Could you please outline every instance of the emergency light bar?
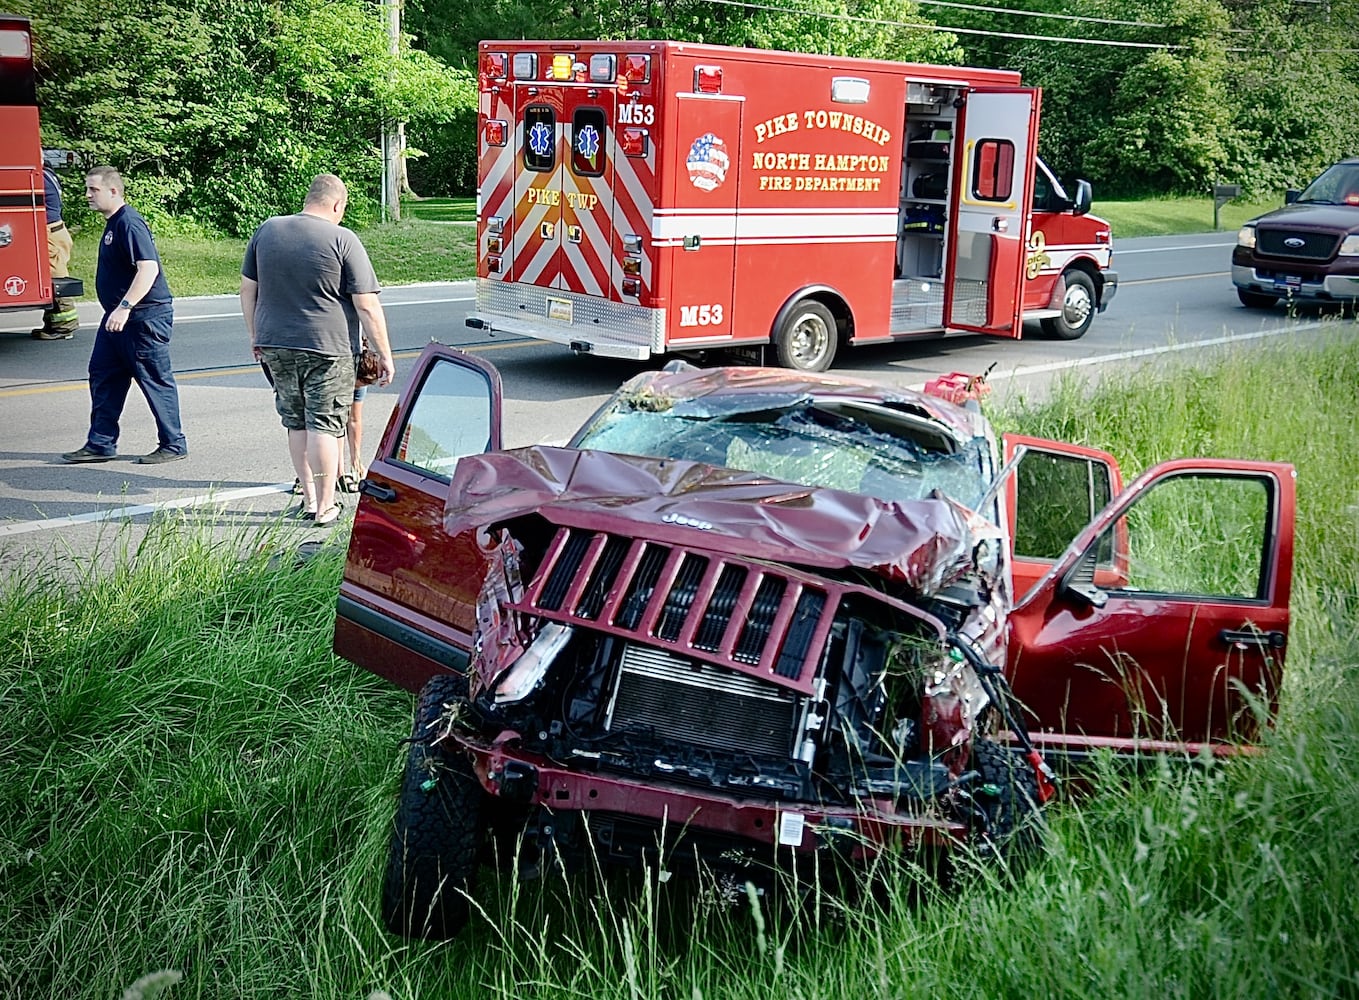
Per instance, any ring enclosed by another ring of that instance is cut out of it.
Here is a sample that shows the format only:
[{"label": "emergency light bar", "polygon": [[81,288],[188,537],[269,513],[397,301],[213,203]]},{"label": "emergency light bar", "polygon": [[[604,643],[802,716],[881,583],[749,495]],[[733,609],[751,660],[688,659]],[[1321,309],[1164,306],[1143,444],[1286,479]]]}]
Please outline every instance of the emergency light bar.
[{"label": "emergency light bar", "polygon": [[623,57],[623,65],[620,71],[620,78],[625,80],[630,84],[648,83],[650,79],[651,65],[651,56],[646,54],[631,54]]},{"label": "emergency light bar", "polygon": [[514,53],[512,65],[515,80],[532,80],[537,78],[537,55],[533,53],[521,53]]},{"label": "emergency light bar", "polygon": [[503,120],[489,119],[485,124],[483,132],[484,142],[489,146],[503,146],[507,145],[508,123]]},{"label": "emergency light bar", "polygon": [[481,53],[480,70],[484,85],[489,82],[504,82],[507,77],[506,72],[508,60],[507,54],[503,52],[485,52]]},{"label": "emergency light bar", "polygon": [[614,81],[616,68],[616,57],[611,54],[595,54],[590,56],[589,69],[589,78],[590,82],[609,83]]}]

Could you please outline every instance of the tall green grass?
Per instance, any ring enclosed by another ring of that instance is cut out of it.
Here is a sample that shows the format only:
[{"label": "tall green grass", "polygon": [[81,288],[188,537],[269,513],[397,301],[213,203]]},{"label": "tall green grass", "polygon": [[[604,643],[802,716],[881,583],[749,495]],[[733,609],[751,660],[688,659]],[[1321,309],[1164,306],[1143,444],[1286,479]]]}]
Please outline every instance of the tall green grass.
[{"label": "tall green grass", "polygon": [[0,989],[16,998],[107,997],[156,969],[184,973],[165,997],[394,997],[737,997],[1311,997],[1359,995],[1359,897],[1352,885],[1359,849],[1359,426],[1359,346],[1339,340],[1316,349],[1295,343],[1184,372],[1150,368],[1089,385],[1070,381],[994,417],[1005,427],[1109,448],[1130,473],[1169,456],[1200,454],[1281,459],[1298,465],[1300,502],[1293,630],[1281,718],[1266,755],[1232,763],[1164,767],[1135,780],[1108,764],[1090,797],[1049,810],[1049,853],[1013,881],[962,859],[963,874],[947,892],[903,863],[882,892],[806,908],[802,922],[737,893],[732,909],[709,904],[675,881],[545,877],[543,888],[485,874],[471,926],[457,942],[406,944],[381,933],[375,917],[378,883],[412,700],[328,653],[342,551],[339,540],[300,566],[286,530],[221,534],[179,518],[158,521],[140,544],[115,535],[116,559],[86,568],[61,555],[9,575],[0,591]]}]

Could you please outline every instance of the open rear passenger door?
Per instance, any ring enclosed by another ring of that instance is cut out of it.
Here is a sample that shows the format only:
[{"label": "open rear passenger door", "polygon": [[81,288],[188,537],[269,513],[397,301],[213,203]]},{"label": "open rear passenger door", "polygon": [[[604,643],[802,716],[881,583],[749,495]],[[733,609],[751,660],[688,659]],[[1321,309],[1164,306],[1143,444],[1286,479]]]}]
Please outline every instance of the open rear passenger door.
[{"label": "open rear passenger door", "polygon": [[450,478],[459,458],[501,447],[502,388],[498,372],[490,363],[433,342],[421,354],[384,433],[375,458],[363,482],[338,600],[333,645],[335,653],[414,691],[439,669],[465,670],[477,596],[487,563],[486,554],[466,538],[454,539],[443,527]]},{"label": "open rear passenger door", "polygon": [[1256,738],[1263,716],[1275,709],[1288,633],[1295,506],[1295,472],[1285,464],[1186,458],[1160,465],[1143,474],[1086,528],[1017,604],[1010,617],[1007,675],[1030,720],[1034,741],[1044,748],[1076,755],[1098,748],[1227,752]]}]

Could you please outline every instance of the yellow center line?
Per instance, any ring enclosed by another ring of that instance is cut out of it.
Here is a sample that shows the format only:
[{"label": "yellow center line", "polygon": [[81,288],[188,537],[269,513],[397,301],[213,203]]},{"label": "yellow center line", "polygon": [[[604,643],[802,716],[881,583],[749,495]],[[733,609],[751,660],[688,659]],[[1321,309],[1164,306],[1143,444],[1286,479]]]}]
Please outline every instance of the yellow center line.
[{"label": "yellow center line", "polygon": [[[79,381],[0,390],[0,399],[64,392],[86,390],[88,382]],[[260,373],[258,364],[252,365],[175,374],[176,380],[182,382]],[[465,353],[483,353],[541,345],[550,343],[536,338],[517,341],[457,348]],[[417,350],[394,352],[394,359],[417,358],[423,351]]]}]

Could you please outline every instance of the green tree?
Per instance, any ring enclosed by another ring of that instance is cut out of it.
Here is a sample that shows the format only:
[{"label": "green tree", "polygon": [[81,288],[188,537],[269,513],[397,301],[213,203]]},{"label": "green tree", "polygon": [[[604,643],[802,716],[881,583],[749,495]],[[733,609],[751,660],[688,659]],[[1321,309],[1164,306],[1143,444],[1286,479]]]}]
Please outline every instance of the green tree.
[{"label": "green tree", "polygon": [[449,70],[426,52],[408,50],[392,58],[378,5],[364,0],[249,0],[231,5],[199,0],[59,0],[19,0],[19,11],[34,20],[45,143],[81,151],[88,162],[110,162],[128,172],[130,188],[140,208],[171,213],[236,234],[247,233],[267,215],[296,210],[312,175],[325,171],[337,172],[351,184],[351,216],[360,223],[372,217],[381,166],[377,148],[382,122],[392,120],[447,121],[462,107],[474,106],[474,86],[468,74]]}]

